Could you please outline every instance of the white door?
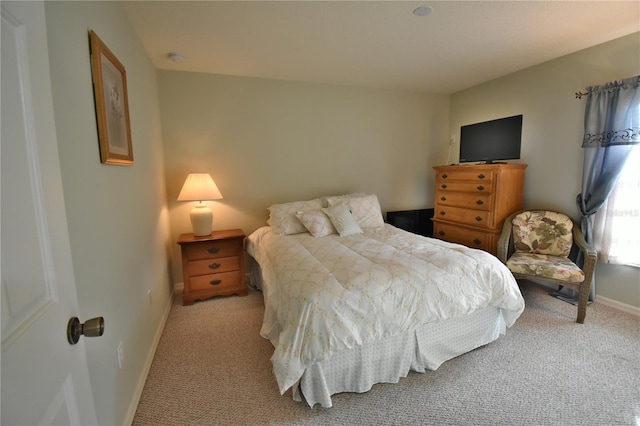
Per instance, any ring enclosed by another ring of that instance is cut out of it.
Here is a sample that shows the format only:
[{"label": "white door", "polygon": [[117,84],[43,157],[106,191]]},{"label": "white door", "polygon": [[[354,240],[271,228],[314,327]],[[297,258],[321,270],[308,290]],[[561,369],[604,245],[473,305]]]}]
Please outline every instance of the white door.
[{"label": "white door", "polygon": [[1,424],[8,425],[97,424],[90,384],[83,336],[77,346],[67,342],[66,329],[69,318],[79,315],[63,196],[54,119],[48,58],[44,4],[40,2],[1,2],[1,98],[0,181],[1,209],[0,216],[2,293],[1,298]]}]

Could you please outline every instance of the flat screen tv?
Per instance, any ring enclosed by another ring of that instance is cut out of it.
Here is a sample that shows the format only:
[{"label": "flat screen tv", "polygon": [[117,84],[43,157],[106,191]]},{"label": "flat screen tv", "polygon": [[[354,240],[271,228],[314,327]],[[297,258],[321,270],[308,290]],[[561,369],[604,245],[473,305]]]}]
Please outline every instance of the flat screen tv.
[{"label": "flat screen tv", "polygon": [[522,125],[523,115],[518,115],[479,123],[462,126],[460,136],[460,151],[459,162],[482,162],[491,163],[501,160],[509,160],[520,159]]}]

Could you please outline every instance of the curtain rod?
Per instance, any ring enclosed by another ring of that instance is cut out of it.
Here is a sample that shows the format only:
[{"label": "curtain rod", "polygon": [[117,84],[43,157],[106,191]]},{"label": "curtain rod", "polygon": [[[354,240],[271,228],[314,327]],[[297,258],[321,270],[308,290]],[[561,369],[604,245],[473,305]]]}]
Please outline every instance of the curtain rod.
[{"label": "curtain rod", "polygon": [[575,95],[576,99],[581,99],[583,95],[584,96],[588,95],[588,91],[587,93],[579,92],[575,92]]}]

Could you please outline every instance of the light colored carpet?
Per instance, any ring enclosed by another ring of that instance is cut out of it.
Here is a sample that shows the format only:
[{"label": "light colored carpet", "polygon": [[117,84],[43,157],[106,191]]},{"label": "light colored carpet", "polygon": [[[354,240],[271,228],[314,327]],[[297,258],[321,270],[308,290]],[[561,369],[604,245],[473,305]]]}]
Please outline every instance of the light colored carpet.
[{"label": "light colored carpet", "polygon": [[640,425],[640,318],[597,303],[589,305],[585,325],[575,323],[576,307],[549,296],[546,288],[524,282],[521,286],[527,307],[514,326],[497,341],[444,363],[438,370],[422,374],[413,372],[396,384],[378,384],[364,394],[346,393],[335,395],[331,409],[314,408],[292,400],[290,391],[280,397],[269,359],[273,352],[272,344],[258,336],[263,314],[262,294],[254,291],[245,297],[218,298],[184,307],[177,296],[164,331],[134,419],[133,425],[536,425]]}]

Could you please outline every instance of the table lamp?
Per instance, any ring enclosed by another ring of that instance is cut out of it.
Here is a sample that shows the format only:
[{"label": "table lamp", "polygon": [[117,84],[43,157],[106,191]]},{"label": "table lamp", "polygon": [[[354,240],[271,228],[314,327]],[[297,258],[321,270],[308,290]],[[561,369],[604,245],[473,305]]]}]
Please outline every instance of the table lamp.
[{"label": "table lamp", "polygon": [[212,234],[212,221],[213,215],[211,209],[202,201],[211,200],[215,200],[223,198],[214,181],[208,173],[190,173],[187,177],[183,186],[178,196],[178,201],[198,201],[198,204],[191,210],[190,217],[194,236],[206,236]]}]

